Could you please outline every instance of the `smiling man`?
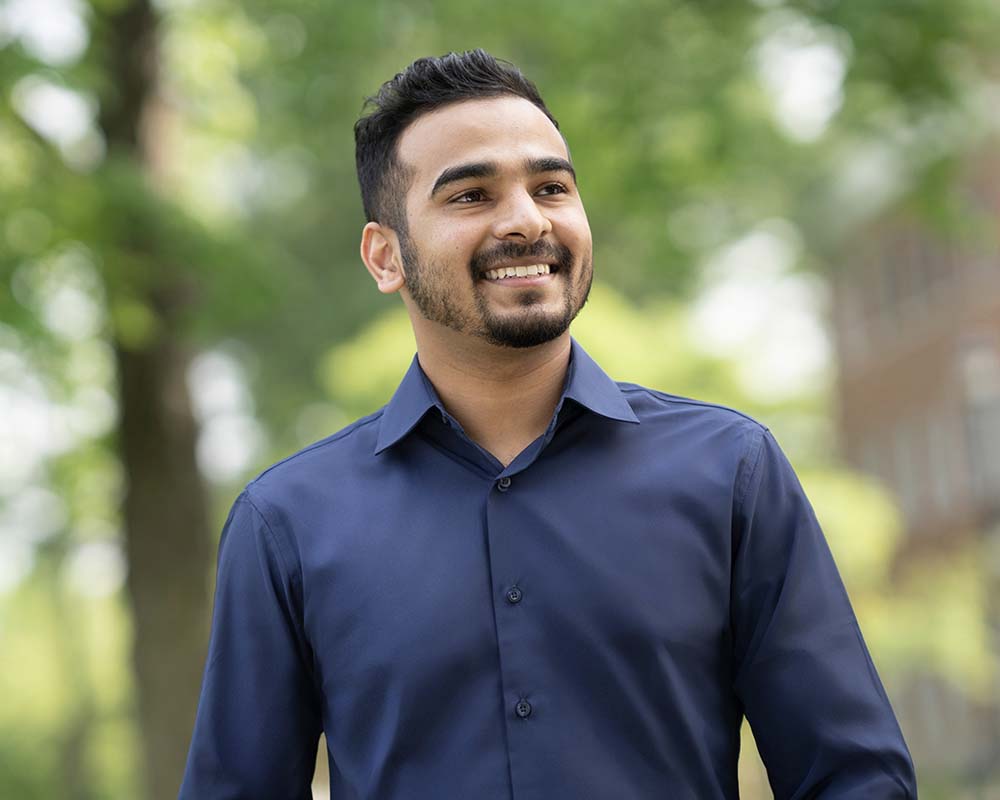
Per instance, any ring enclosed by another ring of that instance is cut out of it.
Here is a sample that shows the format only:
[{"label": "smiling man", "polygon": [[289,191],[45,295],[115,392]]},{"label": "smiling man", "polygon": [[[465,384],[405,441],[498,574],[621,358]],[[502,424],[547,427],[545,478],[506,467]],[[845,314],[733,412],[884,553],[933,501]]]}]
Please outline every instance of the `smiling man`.
[{"label": "smiling man", "polygon": [[736,798],[741,720],[748,717],[777,798],[916,798],[912,763],[824,538],[794,472],[768,429],[739,411],[611,380],[570,336],[569,325],[586,302],[594,271],[590,231],[566,142],[534,86],[511,65],[477,51],[419,60],[384,85],[356,127],[358,173],[366,215],[360,255],[381,292],[401,294],[414,328],[418,353],[388,405],[267,470],[248,485],[233,506],[221,540],[212,637],[182,798],[308,798],[317,738],[326,732],[332,798],[403,800],[627,800]]}]

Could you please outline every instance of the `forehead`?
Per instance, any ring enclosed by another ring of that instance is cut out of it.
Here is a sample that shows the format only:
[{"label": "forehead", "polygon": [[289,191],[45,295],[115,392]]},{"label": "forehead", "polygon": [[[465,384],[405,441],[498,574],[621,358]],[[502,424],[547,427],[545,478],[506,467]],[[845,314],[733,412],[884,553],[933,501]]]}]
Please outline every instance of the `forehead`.
[{"label": "forehead", "polygon": [[445,168],[458,164],[485,161],[497,162],[501,165],[521,165],[527,158],[554,157],[569,159],[565,144],[559,132],[542,111],[529,101],[519,97],[502,97],[451,104],[421,116],[404,131],[398,143],[398,157],[413,173],[413,187],[431,184]]}]

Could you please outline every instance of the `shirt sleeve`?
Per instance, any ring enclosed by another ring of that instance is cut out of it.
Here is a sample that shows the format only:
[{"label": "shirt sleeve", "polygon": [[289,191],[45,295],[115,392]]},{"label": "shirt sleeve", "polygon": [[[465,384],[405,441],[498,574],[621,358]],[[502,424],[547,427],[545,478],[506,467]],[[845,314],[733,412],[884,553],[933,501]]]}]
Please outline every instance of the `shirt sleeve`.
[{"label": "shirt sleeve", "polygon": [[312,796],[310,787],[321,726],[320,708],[311,671],[311,656],[301,623],[301,577],[289,548],[283,546],[246,490],[235,502],[223,530],[219,548],[216,588],[209,649],[195,724],[179,800],[245,800],[282,797],[306,800]]},{"label": "shirt sleeve", "polygon": [[754,734],[776,800],[812,798],[917,798],[916,782],[910,755],[861,633],[845,589],[812,508],[788,460],[767,428],[755,426],[735,499],[732,616],[734,643],[734,685]]}]

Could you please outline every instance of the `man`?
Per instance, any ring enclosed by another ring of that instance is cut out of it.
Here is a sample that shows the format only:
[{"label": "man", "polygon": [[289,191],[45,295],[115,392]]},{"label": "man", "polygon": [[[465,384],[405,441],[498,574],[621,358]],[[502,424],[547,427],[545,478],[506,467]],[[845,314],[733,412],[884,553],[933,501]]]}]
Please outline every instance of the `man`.
[{"label": "man", "polygon": [[627,800],[736,798],[740,721],[748,716],[777,798],[915,798],[913,766],[819,526],[791,467],[767,428],[734,410],[611,381],[569,335],[569,325],[586,301],[593,273],[591,236],[566,143],[536,90],[513,66],[476,51],[419,60],[383,86],[356,130],[358,171],[367,218],[360,254],[381,292],[400,294],[412,320],[418,352],[389,405],[269,469],[249,484],[232,509],[222,537],[210,649],[182,798],[307,798],[317,738],[326,731],[333,798],[396,800]]}]

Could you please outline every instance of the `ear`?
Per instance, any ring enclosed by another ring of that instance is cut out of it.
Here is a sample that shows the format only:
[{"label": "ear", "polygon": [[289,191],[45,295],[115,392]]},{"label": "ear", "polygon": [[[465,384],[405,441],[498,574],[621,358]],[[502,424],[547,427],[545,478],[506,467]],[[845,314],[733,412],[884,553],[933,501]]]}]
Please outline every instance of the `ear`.
[{"label": "ear", "polygon": [[405,285],[405,275],[403,271],[398,239],[392,229],[383,226],[376,222],[368,222],[363,229],[360,247],[361,258],[377,285],[380,292],[390,294],[398,291]]}]

